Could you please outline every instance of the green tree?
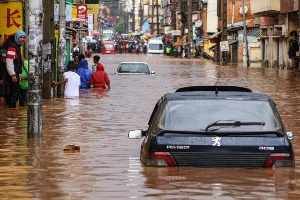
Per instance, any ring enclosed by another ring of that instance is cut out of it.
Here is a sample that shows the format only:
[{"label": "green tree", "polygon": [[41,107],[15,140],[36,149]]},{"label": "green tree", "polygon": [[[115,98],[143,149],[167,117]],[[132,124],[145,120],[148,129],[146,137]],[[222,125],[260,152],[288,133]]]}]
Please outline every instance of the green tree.
[{"label": "green tree", "polygon": [[116,32],[118,32],[120,34],[125,33],[124,20],[123,18],[120,18],[118,21],[116,26],[115,27]]}]

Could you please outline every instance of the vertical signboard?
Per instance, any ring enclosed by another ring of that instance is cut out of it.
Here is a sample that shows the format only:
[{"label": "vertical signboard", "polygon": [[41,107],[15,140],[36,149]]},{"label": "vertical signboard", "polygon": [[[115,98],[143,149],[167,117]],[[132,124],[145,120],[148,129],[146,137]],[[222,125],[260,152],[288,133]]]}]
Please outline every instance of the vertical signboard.
[{"label": "vertical signboard", "polygon": [[23,23],[23,16],[22,3],[20,2],[9,2],[7,3],[2,3],[0,7],[0,33],[3,37],[5,41],[6,40],[8,36],[14,34],[19,30],[23,30],[23,26],[22,21]]},{"label": "vertical signboard", "polygon": [[77,18],[82,19],[86,19],[87,17],[87,5],[82,4],[78,4],[77,7]]},{"label": "vertical signboard", "polygon": [[94,29],[93,24],[94,26],[93,20],[94,16],[93,18],[93,14],[88,14],[88,31],[93,31],[93,27]]}]

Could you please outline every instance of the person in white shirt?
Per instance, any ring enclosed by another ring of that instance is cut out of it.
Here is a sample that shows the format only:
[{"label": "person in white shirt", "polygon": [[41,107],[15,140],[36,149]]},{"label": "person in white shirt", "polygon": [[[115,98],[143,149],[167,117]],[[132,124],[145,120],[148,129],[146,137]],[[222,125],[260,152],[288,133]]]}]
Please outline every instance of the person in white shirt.
[{"label": "person in white shirt", "polygon": [[57,85],[66,83],[65,86],[65,93],[64,91],[65,98],[70,99],[79,98],[80,79],[80,77],[76,72],[74,64],[72,61],[70,61],[67,67],[68,71],[63,74],[64,79],[58,82],[53,82],[52,81],[53,85]]},{"label": "person in white shirt", "polygon": [[75,44],[73,50],[74,55],[76,53],[80,53],[80,51],[79,47]]}]

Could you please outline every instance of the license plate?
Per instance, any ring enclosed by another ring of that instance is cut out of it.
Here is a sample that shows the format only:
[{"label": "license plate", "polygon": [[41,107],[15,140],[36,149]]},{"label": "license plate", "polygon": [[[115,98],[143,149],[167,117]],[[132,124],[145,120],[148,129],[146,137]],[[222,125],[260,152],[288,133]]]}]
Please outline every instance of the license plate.
[{"label": "license plate", "polygon": [[107,53],[110,53],[110,51],[107,51]]}]

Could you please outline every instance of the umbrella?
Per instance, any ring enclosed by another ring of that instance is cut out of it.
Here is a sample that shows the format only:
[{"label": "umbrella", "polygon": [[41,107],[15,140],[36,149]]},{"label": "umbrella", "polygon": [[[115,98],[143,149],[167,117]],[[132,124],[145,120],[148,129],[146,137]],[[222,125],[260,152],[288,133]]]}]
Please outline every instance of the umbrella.
[{"label": "umbrella", "polygon": [[182,45],[182,41],[178,41],[174,43],[174,46],[181,46]]},{"label": "umbrella", "polygon": [[150,34],[151,35],[147,35],[148,38],[152,38],[154,36]]}]

